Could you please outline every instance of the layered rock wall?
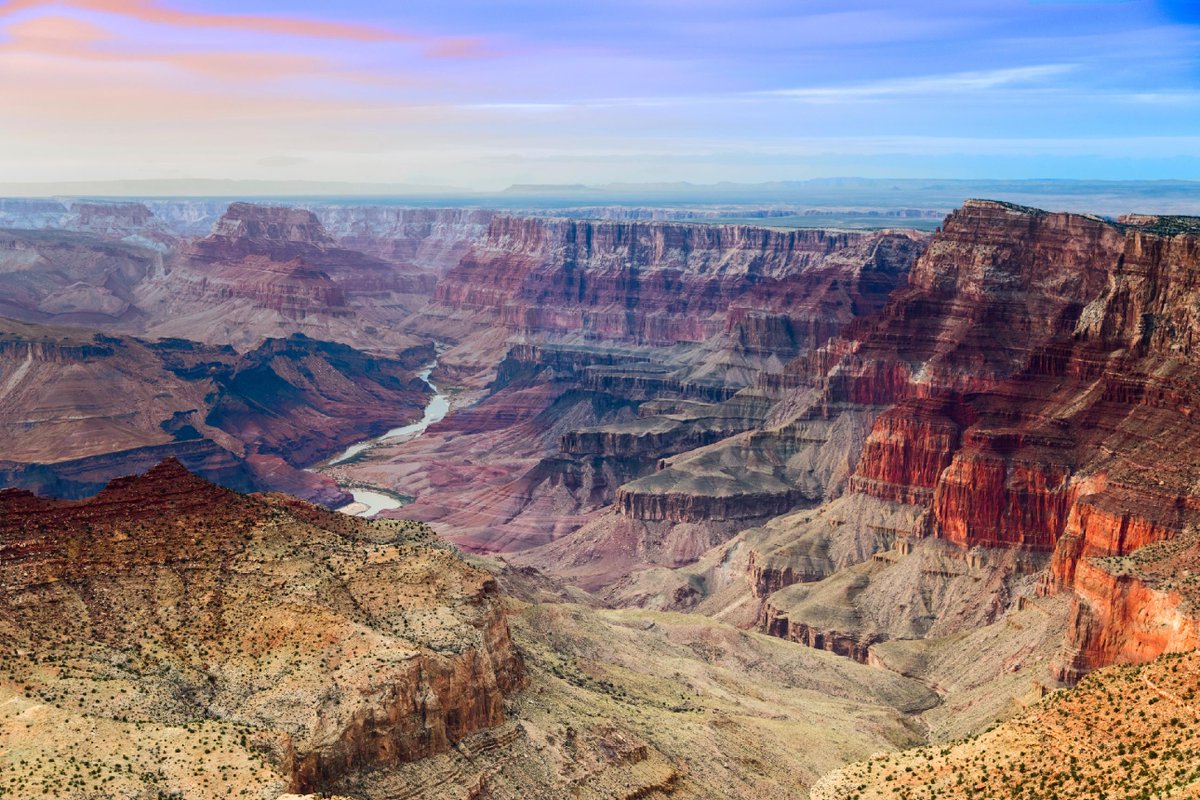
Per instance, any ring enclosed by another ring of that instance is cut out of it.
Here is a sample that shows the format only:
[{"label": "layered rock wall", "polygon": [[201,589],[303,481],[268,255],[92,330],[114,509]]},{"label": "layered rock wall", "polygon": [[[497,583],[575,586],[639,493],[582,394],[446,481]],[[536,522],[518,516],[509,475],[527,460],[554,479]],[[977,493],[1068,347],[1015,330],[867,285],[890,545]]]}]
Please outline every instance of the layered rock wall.
[{"label": "layered rock wall", "polygon": [[337,206],[324,205],[311,207],[328,231],[343,248],[359,251],[390,262],[415,266],[440,274],[456,266],[471,247],[486,236],[493,212],[479,209],[459,209],[397,208],[386,206]]},{"label": "layered rock wall", "polygon": [[[1130,218],[1118,223],[1080,215],[1048,213],[1003,203],[972,201],[950,216],[913,268],[908,285],[893,293],[878,316],[857,319],[821,348],[794,359],[782,373],[760,377],[759,388],[780,399],[770,421],[835,419],[853,409],[875,417],[847,485],[848,492],[920,509],[922,522],[910,535],[936,537],[964,550],[1054,553],[1039,590],[1076,592],[1074,619],[1057,672],[1065,681],[1113,660],[1139,660],[1193,644],[1191,611],[1134,578],[1097,567],[1094,558],[1127,557],[1159,542],[1172,541],[1200,521],[1194,487],[1200,484],[1200,471],[1190,454],[1200,442],[1200,427],[1191,421],[1200,368],[1193,355],[1198,292],[1200,222],[1181,218]],[[752,552],[755,586],[776,593],[791,583],[825,579],[798,547],[794,564],[775,554],[767,571]],[[831,639],[853,641],[863,632],[850,627]],[[813,630],[780,634],[816,643]]]},{"label": "layered rock wall", "polygon": [[[579,333],[591,338],[661,345],[701,341],[736,328],[745,348],[753,348],[784,335],[792,347],[817,345],[855,315],[879,303],[903,277],[922,244],[919,236],[896,233],[860,234],[817,231],[779,231],[749,227],[497,217],[492,220],[487,237],[439,282],[434,299],[442,306],[491,313],[500,325],[524,332]],[[748,320],[762,311],[787,314],[788,324],[777,319],[765,329]]]},{"label": "layered rock wall", "polygon": [[420,417],[431,390],[414,372],[435,357],[432,345],[417,346],[392,357],[366,354],[347,346],[298,336],[268,340],[245,356],[229,348],[171,339],[152,341],[0,321],[0,431],[8,440],[0,465],[3,484],[35,489],[57,496],[80,497],[94,493],[112,478],[145,469],[170,454],[210,479],[239,490],[281,489],[331,506],[346,503],[350,497],[328,478],[301,470],[349,445]]}]

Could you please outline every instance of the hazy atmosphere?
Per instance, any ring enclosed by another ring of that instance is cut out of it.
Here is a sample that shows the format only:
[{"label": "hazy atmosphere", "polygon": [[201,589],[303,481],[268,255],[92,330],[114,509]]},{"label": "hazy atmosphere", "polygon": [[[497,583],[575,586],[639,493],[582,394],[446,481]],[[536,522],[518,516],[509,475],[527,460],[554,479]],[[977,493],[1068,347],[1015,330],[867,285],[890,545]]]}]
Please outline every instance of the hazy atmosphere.
[{"label": "hazy atmosphere", "polygon": [[630,181],[756,181],[834,176],[1200,179],[1200,9],[1190,0],[1000,0],[893,2],[878,0],[718,0],[576,3],[543,0],[397,3],[347,0],[338,4],[263,0],[12,0],[0,4],[0,173],[8,184],[90,180],[210,178],[360,182],[498,189],[510,184]]}]

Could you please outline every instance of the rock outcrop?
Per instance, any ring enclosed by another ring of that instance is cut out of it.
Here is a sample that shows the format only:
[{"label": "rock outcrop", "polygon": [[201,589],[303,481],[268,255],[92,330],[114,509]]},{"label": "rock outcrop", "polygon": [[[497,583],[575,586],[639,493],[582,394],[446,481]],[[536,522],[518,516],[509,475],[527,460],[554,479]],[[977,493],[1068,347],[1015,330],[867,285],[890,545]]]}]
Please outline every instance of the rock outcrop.
[{"label": "rock outcrop", "polygon": [[407,294],[429,292],[434,280],[411,266],[403,267],[374,258],[358,251],[339,247],[313,212],[296,208],[263,206],[235,202],[215,224],[210,235],[193,243],[183,258],[196,265],[216,265],[233,266],[249,261],[256,264],[259,258],[278,264],[300,264],[327,275],[346,294],[364,294],[384,292]]},{"label": "rock outcrop", "polygon": [[432,289],[435,277],[411,265],[400,265],[338,246],[311,210],[234,203],[214,225],[210,235],[192,243],[173,259],[169,269],[138,286],[137,301],[152,320],[146,329],[155,335],[197,339],[249,349],[266,339],[300,332],[318,338],[374,349],[402,350],[417,344],[417,339],[392,330],[392,323],[404,314],[405,305],[419,304]]},{"label": "rock outcrop", "polygon": [[[411,523],[358,521],[282,497],[246,498],[196,479],[172,460],[141,476],[116,481],[91,501],[52,502],[21,492],[0,492],[0,607],[6,656],[0,660],[0,690],[25,713],[23,741],[37,753],[33,761],[87,758],[99,747],[94,738],[72,739],[76,729],[119,728],[141,745],[132,770],[110,762],[85,780],[104,786],[106,794],[143,789],[205,798],[236,791],[273,800],[282,792],[322,792],[367,770],[386,768],[447,751],[460,739],[505,722],[505,702],[525,681],[492,577],[466,565],[422,526]],[[26,782],[53,782],[56,770],[32,767]],[[68,670],[44,669],[61,657]]]},{"label": "rock outcrop", "polygon": [[972,200],[950,218],[913,269],[910,286],[895,293],[878,319],[858,322],[848,335],[792,366],[793,387],[812,387],[799,413],[832,414],[841,403],[886,407],[873,423],[847,491],[923,509],[922,523],[909,535],[937,537],[962,548],[1054,553],[1041,593],[1075,589],[1078,601],[1058,678],[1075,681],[1088,668],[1192,646],[1192,626],[1181,618],[1172,633],[1146,639],[1128,626],[1170,605],[1102,576],[1090,558],[1128,555],[1149,544],[1174,538],[1199,521],[1193,490],[1199,478],[1188,454],[1198,440],[1187,387],[1195,380],[1192,325],[1199,226],[1185,219],[1131,219],[1121,223]]}]

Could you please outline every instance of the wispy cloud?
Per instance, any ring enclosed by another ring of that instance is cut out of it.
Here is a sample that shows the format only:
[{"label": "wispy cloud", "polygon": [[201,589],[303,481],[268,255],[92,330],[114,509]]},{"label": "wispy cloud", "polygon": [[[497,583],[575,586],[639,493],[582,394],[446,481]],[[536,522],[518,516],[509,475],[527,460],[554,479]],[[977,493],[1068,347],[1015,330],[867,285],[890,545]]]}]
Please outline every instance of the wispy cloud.
[{"label": "wispy cloud", "polygon": [[1046,89],[1047,79],[1068,74],[1078,67],[1071,64],[1050,64],[1005,69],[922,76],[854,84],[800,87],[745,92],[715,93],[668,96],[603,97],[551,103],[519,102],[496,102],[461,104],[459,108],[483,110],[543,112],[576,109],[663,108],[704,105],[725,105],[741,103],[761,103],[775,98],[824,104],[837,102],[856,103],[868,100],[983,92],[994,89],[1022,86],[1035,89]]},{"label": "wispy cloud", "polygon": [[412,35],[366,25],[273,16],[192,12],[175,9],[153,0],[10,0],[0,5],[0,15],[9,15],[32,9],[67,6],[83,10],[129,17],[142,22],[193,28],[212,28],[238,30],[277,35],[325,38],[339,38],[365,42],[378,41],[411,41],[415,39]]},{"label": "wispy cloud", "polygon": [[0,54],[17,57],[80,61],[113,64],[158,64],[209,77],[245,81],[259,81],[316,73],[332,68],[329,60],[319,56],[282,52],[176,52],[137,49],[121,46],[121,40],[105,29],[88,21],[59,16],[43,16],[15,22],[7,28],[8,40],[0,44]]},{"label": "wispy cloud", "polygon": [[941,95],[980,91],[1013,86],[1041,86],[1047,79],[1061,76],[1077,69],[1075,64],[1045,64],[983,71],[973,71],[892,79],[838,86],[800,87],[770,90],[756,93],[761,96],[771,96],[822,102],[924,95]]},{"label": "wispy cloud", "polygon": [[436,58],[473,58],[491,53],[491,47],[483,40],[473,37],[444,37],[394,29],[388,27],[330,20],[309,19],[296,16],[275,16],[244,14],[229,14],[186,11],[155,0],[9,0],[0,4],[0,17],[37,9],[70,7],[84,11],[115,15],[145,23],[192,29],[212,29],[248,32],[276,36],[344,40],[368,43],[380,42],[409,43],[423,46],[427,55]]}]

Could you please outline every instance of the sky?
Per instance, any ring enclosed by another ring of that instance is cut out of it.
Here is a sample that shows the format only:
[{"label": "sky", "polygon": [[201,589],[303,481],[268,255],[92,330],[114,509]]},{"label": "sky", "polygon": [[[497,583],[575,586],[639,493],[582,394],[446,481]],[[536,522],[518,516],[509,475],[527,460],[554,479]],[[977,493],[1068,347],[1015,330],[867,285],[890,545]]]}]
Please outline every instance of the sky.
[{"label": "sky", "polygon": [[416,184],[492,190],[519,183],[750,182],[836,176],[986,178],[1200,179],[1200,0],[590,0],[295,0],[0,0],[0,182],[202,178]]}]

